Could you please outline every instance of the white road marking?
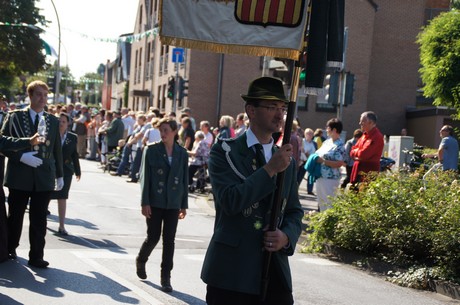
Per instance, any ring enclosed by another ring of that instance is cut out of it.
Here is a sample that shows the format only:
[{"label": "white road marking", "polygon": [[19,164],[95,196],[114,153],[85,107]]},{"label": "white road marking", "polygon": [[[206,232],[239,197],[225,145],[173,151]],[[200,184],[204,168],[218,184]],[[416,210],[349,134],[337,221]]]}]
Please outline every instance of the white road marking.
[{"label": "white road marking", "polygon": [[310,258],[306,257],[308,258],[303,258],[298,261],[304,262],[308,264],[318,265],[323,266],[340,266],[340,264],[324,259],[320,258]]}]

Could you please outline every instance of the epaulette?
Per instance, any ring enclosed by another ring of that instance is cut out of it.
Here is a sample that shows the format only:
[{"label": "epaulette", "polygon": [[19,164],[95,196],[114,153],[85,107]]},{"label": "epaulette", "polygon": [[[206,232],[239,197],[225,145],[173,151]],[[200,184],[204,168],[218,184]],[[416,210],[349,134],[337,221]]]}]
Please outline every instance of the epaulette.
[{"label": "epaulette", "polygon": [[239,177],[243,180],[247,179],[246,178],[243,174],[238,171],[232,160],[230,156],[231,148],[232,147],[228,144],[232,144],[234,140],[235,139],[228,139],[230,141],[227,141],[227,139],[223,139],[224,140],[219,140],[219,143],[224,151],[225,151],[225,156],[228,163],[230,167],[238,177]]},{"label": "epaulette", "polygon": [[219,138],[218,137],[217,142],[222,145],[223,142],[233,142],[237,139],[235,138]]}]

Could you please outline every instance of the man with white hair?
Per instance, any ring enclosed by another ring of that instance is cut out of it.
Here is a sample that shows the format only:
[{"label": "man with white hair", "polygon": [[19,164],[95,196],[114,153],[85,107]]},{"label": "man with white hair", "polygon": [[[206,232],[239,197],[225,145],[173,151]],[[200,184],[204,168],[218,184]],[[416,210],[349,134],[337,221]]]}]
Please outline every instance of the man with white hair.
[{"label": "man with white hair", "polygon": [[377,117],[375,113],[371,111],[368,111],[361,114],[359,123],[364,134],[359,139],[355,146],[352,147],[350,154],[351,157],[354,161],[350,179],[352,184],[363,181],[363,173],[374,172],[378,172],[380,169],[380,159],[384,146],[383,136],[377,127]]}]

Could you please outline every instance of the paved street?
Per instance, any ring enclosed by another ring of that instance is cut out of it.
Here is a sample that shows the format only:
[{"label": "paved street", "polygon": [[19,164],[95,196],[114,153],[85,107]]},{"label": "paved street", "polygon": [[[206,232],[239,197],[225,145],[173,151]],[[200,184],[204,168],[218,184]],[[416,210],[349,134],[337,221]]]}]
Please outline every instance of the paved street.
[{"label": "paved street", "polygon": [[[161,258],[161,244],[153,252],[147,264],[148,280],[142,281],[136,277],[134,259],[144,238],[146,228],[139,204],[139,184],[126,183],[124,178],[110,176],[98,169],[97,163],[82,160],[83,175],[80,183],[74,180],[68,204],[67,229],[71,235],[67,237],[57,236],[57,205],[55,201],[51,201],[45,257],[50,263],[50,268],[43,270],[29,268],[26,263],[29,246],[27,235],[29,222],[26,218],[17,262],[10,260],[0,265],[0,305],[31,304],[35,305],[74,304],[96,305],[127,304],[205,304],[205,286],[199,278],[203,258],[212,232],[214,217],[212,202],[206,195],[191,194],[187,218],[179,222],[176,243],[175,265],[172,275],[173,294],[166,294],[159,290],[159,265]],[[460,303],[434,293],[422,292],[396,286],[347,265],[340,264],[311,255],[296,253],[291,260],[296,304],[305,305],[347,304],[358,305],[380,304],[435,305]],[[302,203],[305,208],[316,209],[316,204],[313,197],[307,195],[302,191]]]}]

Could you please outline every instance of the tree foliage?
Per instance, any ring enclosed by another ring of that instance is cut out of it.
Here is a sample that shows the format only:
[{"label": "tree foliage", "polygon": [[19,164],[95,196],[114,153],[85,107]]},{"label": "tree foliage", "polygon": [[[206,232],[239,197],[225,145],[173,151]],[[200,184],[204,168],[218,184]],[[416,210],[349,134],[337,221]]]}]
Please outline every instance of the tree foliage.
[{"label": "tree foliage", "polygon": [[452,0],[451,3],[452,10],[453,9],[458,9],[456,10],[460,9],[460,0]]},{"label": "tree foliage", "polygon": [[441,14],[430,22],[419,35],[417,42],[419,43],[421,51],[421,67],[420,71],[424,87],[424,96],[434,98],[434,104],[440,106],[446,106],[451,107],[457,110],[457,115],[460,115],[460,11],[453,10],[449,12]]},{"label": "tree foliage", "polygon": [[9,88],[14,82],[16,76],[25,73],[34,73],[41,70],[45,67],[45,56],[42,51],[42,42],[39,36],[42,31],[40,28],[32,26],[13,26],[19,24],[46,26],[46,19],[41,15],[33,0],[0,0],[0,11],[1,21],[10,24],[0,26],[0,89],[7,92]]},{"label": "tree foliage", "polygon": [[422,179],[423,171],[412,173],[394,173],[387,175],[380,175],[357,193],[350,192],[341,194],[333,199],[333,207],[310,217],[310,228],[313,232],[308,237],[309,242],[305,250],[312,251],[321,251],[327,244],[365,254],[369,257],[376,257],[399,266],[425,266],[439,268],[444,277],[460,282],[460,222],[458,221],[460,213],[460,184],[456,173],[439,171]]}]

